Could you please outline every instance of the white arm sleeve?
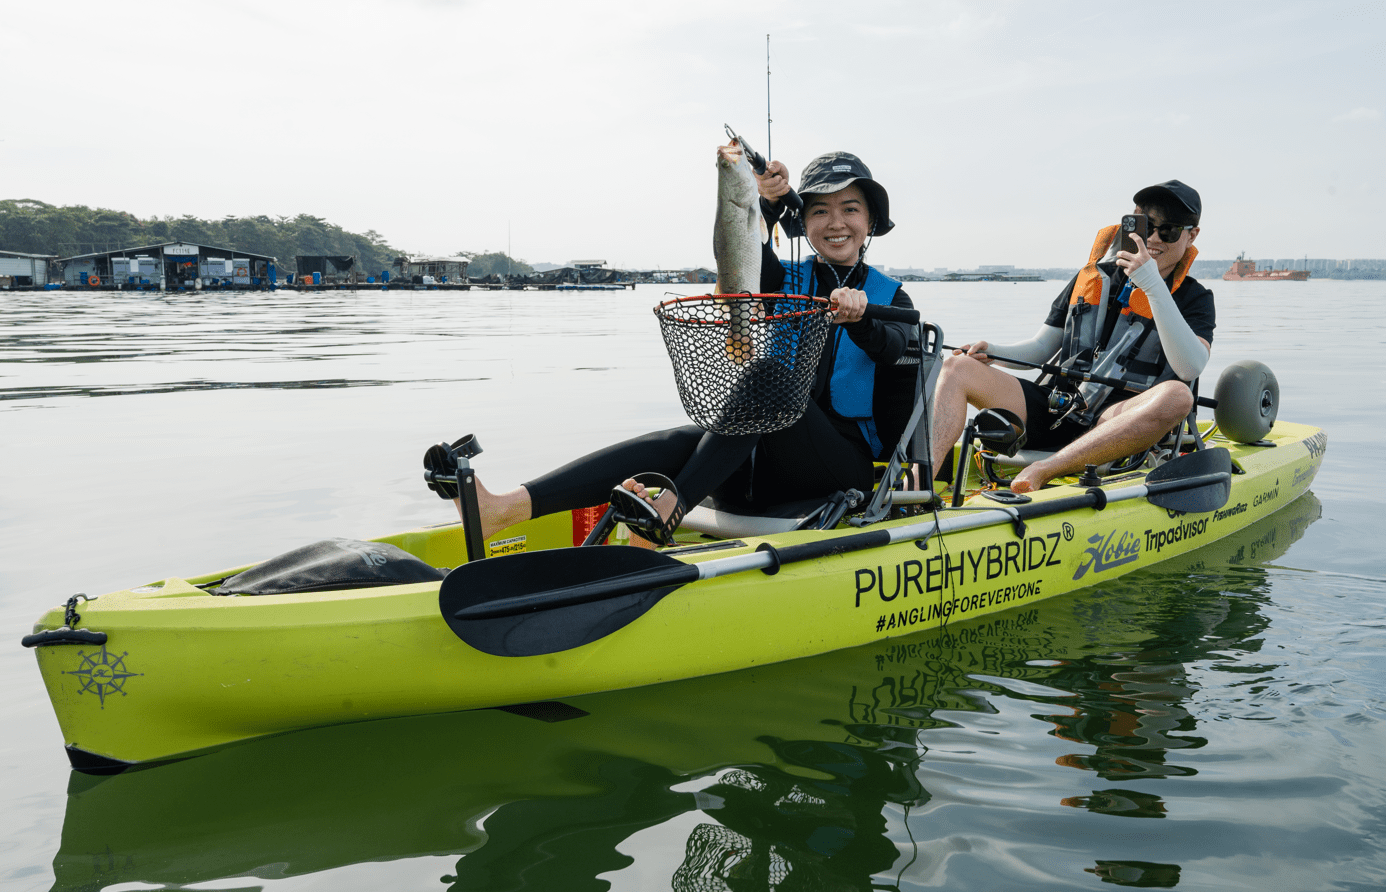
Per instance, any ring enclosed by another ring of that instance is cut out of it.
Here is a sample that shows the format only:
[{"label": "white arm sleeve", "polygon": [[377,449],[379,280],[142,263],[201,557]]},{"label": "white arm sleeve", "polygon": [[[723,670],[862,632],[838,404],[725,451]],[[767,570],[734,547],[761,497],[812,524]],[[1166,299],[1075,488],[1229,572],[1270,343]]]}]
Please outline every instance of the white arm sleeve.
[{"label": "white arm sleeve", "polygon": [[[1045,324],[1036,333],[1031,339],[1011,345],[1000,345],[990,344],[987,353],[1032,363],[1043,363],[1049,361],[1057,352],[1062,341],[1063,329]],[[1023,367],[1000,362],[1001,365],[1013,368]]]},{"label": "white arm sleeve", "polygon": [[1201,373],[1209,357],[1209,352],[1181,314],[1166,284],[1159,274],[1156,263],[1152,260],[1144,263],[1131,274],[1131,281],[1144,292],[1147,297],[1163,350],[1174,372],[1184,381],[1191,381]]}]

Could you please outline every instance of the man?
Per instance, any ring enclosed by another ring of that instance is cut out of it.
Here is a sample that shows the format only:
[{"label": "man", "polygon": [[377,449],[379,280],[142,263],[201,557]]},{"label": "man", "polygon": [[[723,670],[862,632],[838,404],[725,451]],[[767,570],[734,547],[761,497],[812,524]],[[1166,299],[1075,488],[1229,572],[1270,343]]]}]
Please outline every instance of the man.
[{"label": "man", "polygon": [[[1012,481],[1012,492],[1030,492],[1056,477],[1079,472],[1087,465],[1114,461],[1147,449],[1176,427],[1192,409],[1194,397],[1188,384],[1202,372],[1209,355],[1215,322],[1214,295],[1186,273],[1198,251],[1192,246],[1199,232],[1201,201],[1197,191],[1176,179],[1137,191],[1135,213],[1148,217],[1148,238],[1133,236],[1137,251],[1120,251],[1119,226],[1100,230],[1087,264],[1054,301],[1044,324],[1031,340],[1005,346],[979,341],[956,349],[944,361],[932,401],[933,462],[938,470],[965,425],[967,407],[1007,409],[1025,421],[1028,448],[1059,451],[1023,469]],[[1131,389],[1113,389],[1091,384],[1078,386],[1062,378],[1037,383],[1015,377],[995,366],[992,355],[1032,363],[1053,362],[1122,378]]]}]

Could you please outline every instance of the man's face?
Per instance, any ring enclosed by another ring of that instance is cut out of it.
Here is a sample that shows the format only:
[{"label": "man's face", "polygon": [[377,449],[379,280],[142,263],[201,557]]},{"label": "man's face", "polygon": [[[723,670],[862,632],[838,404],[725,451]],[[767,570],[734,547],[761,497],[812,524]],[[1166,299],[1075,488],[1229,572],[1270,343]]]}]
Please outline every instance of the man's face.
[{"label": "man's face", "polygon": [[1159,209],[1146,210],[1136,206],[1134,213],[1147,215],[1149,221],[1147,243],[1147,251],[1155,261],[1161,277],[1167,277],[1183,258],[1187,250],[1193,243],[1199,231],[1198,227],[1180,230],[1177,238],[1168,243],[1164,242],[1158,231],[1158,227],[1169,222]]}]

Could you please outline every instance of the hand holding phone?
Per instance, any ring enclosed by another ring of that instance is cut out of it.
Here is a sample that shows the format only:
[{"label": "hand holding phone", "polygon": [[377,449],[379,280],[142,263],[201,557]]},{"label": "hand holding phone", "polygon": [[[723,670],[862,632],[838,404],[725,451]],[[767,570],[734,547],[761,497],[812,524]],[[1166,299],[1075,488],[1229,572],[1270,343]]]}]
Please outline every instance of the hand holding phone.
[{"label": "hand holding phone", "polygon": [[1139,253],[1139,247],[1132,238],[1132,234],[1139,235],[1144,242],[1148,237],[1148,219],[1146,215],[1138,214],[1124,215],[1121,220],[1121,239],[1120,250],[1133,254]]}]

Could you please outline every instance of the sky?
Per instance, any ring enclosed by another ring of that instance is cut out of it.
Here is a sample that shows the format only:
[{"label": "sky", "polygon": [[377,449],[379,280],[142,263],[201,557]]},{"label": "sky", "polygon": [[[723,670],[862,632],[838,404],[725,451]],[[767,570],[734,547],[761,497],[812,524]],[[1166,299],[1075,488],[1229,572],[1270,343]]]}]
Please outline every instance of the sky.
[{"label": "sky", "polygon": [[861,157],[889,192],[895,231],[872,242],[869,261],[891,268],[1078,267],[1096,230],[1120,219],[1138,188],[1177,177],[1200,191],[1205,207],[1197,244],[1204,258],[1386,258],[1378,212],[1386,185],[1386,2],[928,2],[827,2],[428,0],[225,0],[215,4],[157,0],[51,0],[6,6],[0,133],[0,197],[109,208],[147,217],[318,216],[356,233],[374,230],[395,248],[418,253],[503,250],[532,263],[600,259],[623,269],[710,266],[716,179],[714,155],[727,123],[794,173],[822,152],[845,149]]}]

